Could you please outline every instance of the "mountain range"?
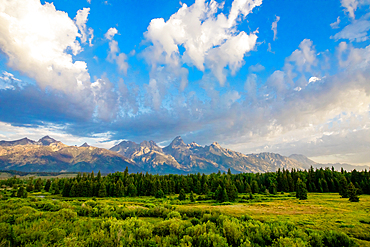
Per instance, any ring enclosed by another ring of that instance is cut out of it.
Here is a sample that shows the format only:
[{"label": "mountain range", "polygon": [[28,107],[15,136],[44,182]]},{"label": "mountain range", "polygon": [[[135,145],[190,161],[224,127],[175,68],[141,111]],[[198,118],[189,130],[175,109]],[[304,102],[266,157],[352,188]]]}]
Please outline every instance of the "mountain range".
[{"label": "mountain range", "polygon": [[85,143],[79,147],[66,145],[46,135],[38,141],[34,141],[27,138],[13,141],[0,141],[0,170],[37,171],[60,172],[84,172],[99,171],[106,173],[123,171],[127,166],[130,172],[146,172],[162,174],[174,173],[178,174],[197,173],[227,172],[229,168],[233,173],[248,172],[260,173],[274,171],[281,169],[303,169],[333,166],[337,169],[343,168],[348,170],[355,169],[370,169],[367,167],[357,167],[346,164],[322,164],[314,162],[303,155],[295,154],[288,157],[275,153],[244,154],[221,147],[216,141],[208,146],[202,146],[193,142],[189,144],[184,143],[180,136],[176,137],[169,145],[163,148],[158,146],[154,141],[144,141],[139,144],[131,141],[123,141],[109,150],[93,147]]}]

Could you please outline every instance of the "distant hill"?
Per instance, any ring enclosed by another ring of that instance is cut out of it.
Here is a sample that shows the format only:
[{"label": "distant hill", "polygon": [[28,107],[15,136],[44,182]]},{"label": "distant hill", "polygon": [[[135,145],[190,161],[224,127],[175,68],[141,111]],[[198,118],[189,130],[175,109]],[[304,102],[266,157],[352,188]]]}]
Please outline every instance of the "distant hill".
[{"label": "distant hill", "polygon": [[305,156],[300,154],[293,154],[288,157],[291,159],[293,159],[303,164],[306,169],[308,169],[312,166],[314,168],[323,168],[330,167],[328,168],[334,167],[334,169],[339,171],[342,167],[344,170],[351,171],[355,169],[360,171],[361,170],[369,170],[369,166],[362,166],[352,165],[344,163],[318,163],[311,160]]}]

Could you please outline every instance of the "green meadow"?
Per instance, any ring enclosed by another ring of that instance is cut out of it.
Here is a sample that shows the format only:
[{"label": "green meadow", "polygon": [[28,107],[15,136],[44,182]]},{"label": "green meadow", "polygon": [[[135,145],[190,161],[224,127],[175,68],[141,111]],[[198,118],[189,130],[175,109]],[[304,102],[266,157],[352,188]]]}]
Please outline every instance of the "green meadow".
[{"label": "green meadow", "polygon": [[237,201],[218,203],[213,200],[196,201],[192,202],[188,199],[182,201],[178,200],[178,195],[170,195],[165,198],[157,198],[148,196],[112,198],[87,198],[83,197],[66,198],[43,191],[35,193],[29,193],[27,198],[10,198],[8,193],[3,189],[0,202],[0,246],[370,246],[370,195],[360,195],[360,202],[351,202],[346,198],[342,198],[336,193],[308,193],[308,200],[298,200],[293,193],[263,194],[254,194],[252,199],[246,194],[239,194]]}]

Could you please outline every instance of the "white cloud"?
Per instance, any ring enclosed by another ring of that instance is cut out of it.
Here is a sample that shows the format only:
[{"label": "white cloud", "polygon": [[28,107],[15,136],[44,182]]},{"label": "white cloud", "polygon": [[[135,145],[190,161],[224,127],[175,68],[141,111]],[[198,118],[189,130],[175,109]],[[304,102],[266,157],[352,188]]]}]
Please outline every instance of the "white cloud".
[{"label": "white cloud", "polygon": [[123,53],[119,53],[118,42],[114,40],[111,40],[109,43],[109,48],[110,48],[107,59],[110,62],[116,62],[116,63],[118,67],[119,71],[125,74],[127,73],[128,66],[127,59],[127,55]]},{"label": "white cloud", "polygon": [[255,65],[251,65],[248,70],[252,72],[259,72],[265,70],[265,67],[262,65],[258,63]]},{"label": "white cloud", "polygon": [[346,8],[346,12],[347,11],[349,16],[353,19],[355,18],[355,12],[359,3],[359,1],[357,0],[341,0],[341,3],[342,7]]},{"label": "white cloud", "polygon": [[311,76],[308,82],[309,83],[313,83],[317,81],[320,81],[321,79],[317,77],[313,76],[312,78]]},{"label": "white cloud", "polygon": [[[197,0],[194,4],[189,7],[185,4],[165,22],[163,18],[153,19],[150,23],[148,30],[145,34],[146,39],[152,43],[152,46],[147,49],[145,53],[146,59],[154,68],[158,65],[165,64],[174,68],[179,68],[184,63],[194,66],[202,71],[209,67],[222,86],[226,77],[224,69],[228,65],[234,73],[242,66],[244,55],[254,48],[257,37],[255,33],[248,35],[244,32],[238,32],[236,26],[239,19],[243,18],[251,12],[253,8],[262,4],[262,0],[234,0],[228,18],[222,13],[218,13],[218,10],[223,8],[223,4],[219,4],[214,1],[207,3],[203,0]],[[181,55],[179,51],[179,46],[183,46],[186,51]]]},{"label": "white cloud", "polygon": [[[78,29],[73,21],[68,17],[67,13],[56,10],[53,4],[47,3],[41,5],[39,1],[35,0],[24,1],[20,0],[8,1],[0,0],[0,32],[3,36],[0,40],[0,48],[8,56],[8,66],[14,69],[18,70],[35,79],[40,87],[44,88],[48,87],[66,92],[74,92],[82,90],[86,87],[89,87],[89,81],[90,77],[87,71],[86,63],[82,61],[73,61],[72,54],[75,55],[81,51],[80,43],[75,39],[79,36]],[[66,51],[72,51],[71,55]]]},{"label": "white cloud", "polygon": [[277,24],[280,19],[279,15],[278,17],[277,15],[276,18],[274,22],[272,23],[271,30],[273,31],[274,35],[273,40],[275,41],[277,37]]},{"label": "white cloud", "polygon": [[330,24],[330,25],[332,29],[336,29],[339,28],[340,21],[340,17],[338,15],[336,22]]},{"label": "white cloud", "polygon": [[83,8],[82,10],[78,10],[75,18],[75,22],[81,34],[81,36],[80,38],[82,43],[86,43],[87,40],[90,35],[89,42],[90,46],[92,45],[93,33],[93,29],[91,28],[87,29],[86,24],[88,15],[89,15],[90,8]]},{"label": "white cloud", "polygon": [[354,21],[350,24],[345,27],[339,32],[330,38],[332,38],[336,40],[343,39],[347,39],[351,41],[361,42],[365,41],[369,39],[368,34],[369,29],[370,31],[370,21],[368,20],[360,19],[362,20],[356,20]]},{"label": "white cloud", "polygon": [[268,46],[267,51],[273,53],[273,54],[276,52],[272,51],[271,44],[272,43],[268,43]]},{"label": "white cloud", "polygon": [[15,90],[17,86],[18,87],[22,87],[22,82],[21,80],[14,77],[14,75],[6,71],[3,71],[2,76],[0,74],[0,90],[8,89]]},{"label": "white cloud", "polygon": [[[7,56],[9,67],[22,73],[35,80],[38,86],[43,90],[47,89],[51,93],[61,93],[65,95],[64,99],[74,106],[83,115],[92,108],[97,107],[95,104],[103,101],[93,98],[100,94],[104,94],[107,92],[102,91],[98,93],[92,86],[89,75],[86,62],[82,61],[75,61],[73,57],[82,51],[80,44],[77,39],[79,37],[82,42],[86,42],[88,37],[92,38],[92,29],[86,30],[86,24],[89,8],[85,9],[79,10],[76,16],[75,21],[70,18],[66,12],[58,11],[52,3],[46,3],[43,5],[37,0],[18,0],[10,1],[0,0],[0,48]],[[120,63],[123,59],[117,55],[117,59]],[[112,90],[106,87],[101,87],[101,90]],[[95,116],[100,117],[100,112]]]},{"label": "white cloud", "polygon": [[290,62],[294,63],[297,67],[298,71],[310,71],[312,66],[316,65],[317,63],[316,55],[316,51],[311,40],[307,39],[304,39],[300,44],[298,49],[293,52],[286,60],[286,62]]},{"label": "white cloud", "polygon": [[114,36],[118,33],[118,30],[115,28],[111,28],[106,32],[105,37],[106,39],[111,40],[112,40]]}]

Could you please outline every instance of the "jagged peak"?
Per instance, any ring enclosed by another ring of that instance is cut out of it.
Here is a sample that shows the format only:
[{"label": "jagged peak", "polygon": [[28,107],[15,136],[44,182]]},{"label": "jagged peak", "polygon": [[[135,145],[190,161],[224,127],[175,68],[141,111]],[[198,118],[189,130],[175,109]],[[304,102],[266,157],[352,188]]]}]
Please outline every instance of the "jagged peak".
[{"label": "jagged peak", "polygon": [[221,148],[221,146],[217,143],[219,142],[214,142],[210,145],[216,147]]},{"label": "jagged peak", "polygon": [[90,145],[86,142],[79,147],[90,147]]},{"label": "jagged peak", "polygon": [[189,147],[200,147],[202,146],[194,142],[190,142],[192,143],[188,144]]},{"label": "jagged peak", "polygon": [[45,146],[47,146],[51,144],[52,143],[54,143],[58,141],[54,139],[47,135],[45,136],[40,139],[39,140],[38,142]]},{"label": "jagged peak", "polygon": [[181,136],[177,136],[171,143],[169,146],[173,147],[174,146],[186,146],[186,145],[182,139]]},{"label": "jagged peak", "polygon": [[118,144],[119,145],[125,145],[129,144],[133,145],[137,145],[135,142],[131,141],[123,141]]}]

